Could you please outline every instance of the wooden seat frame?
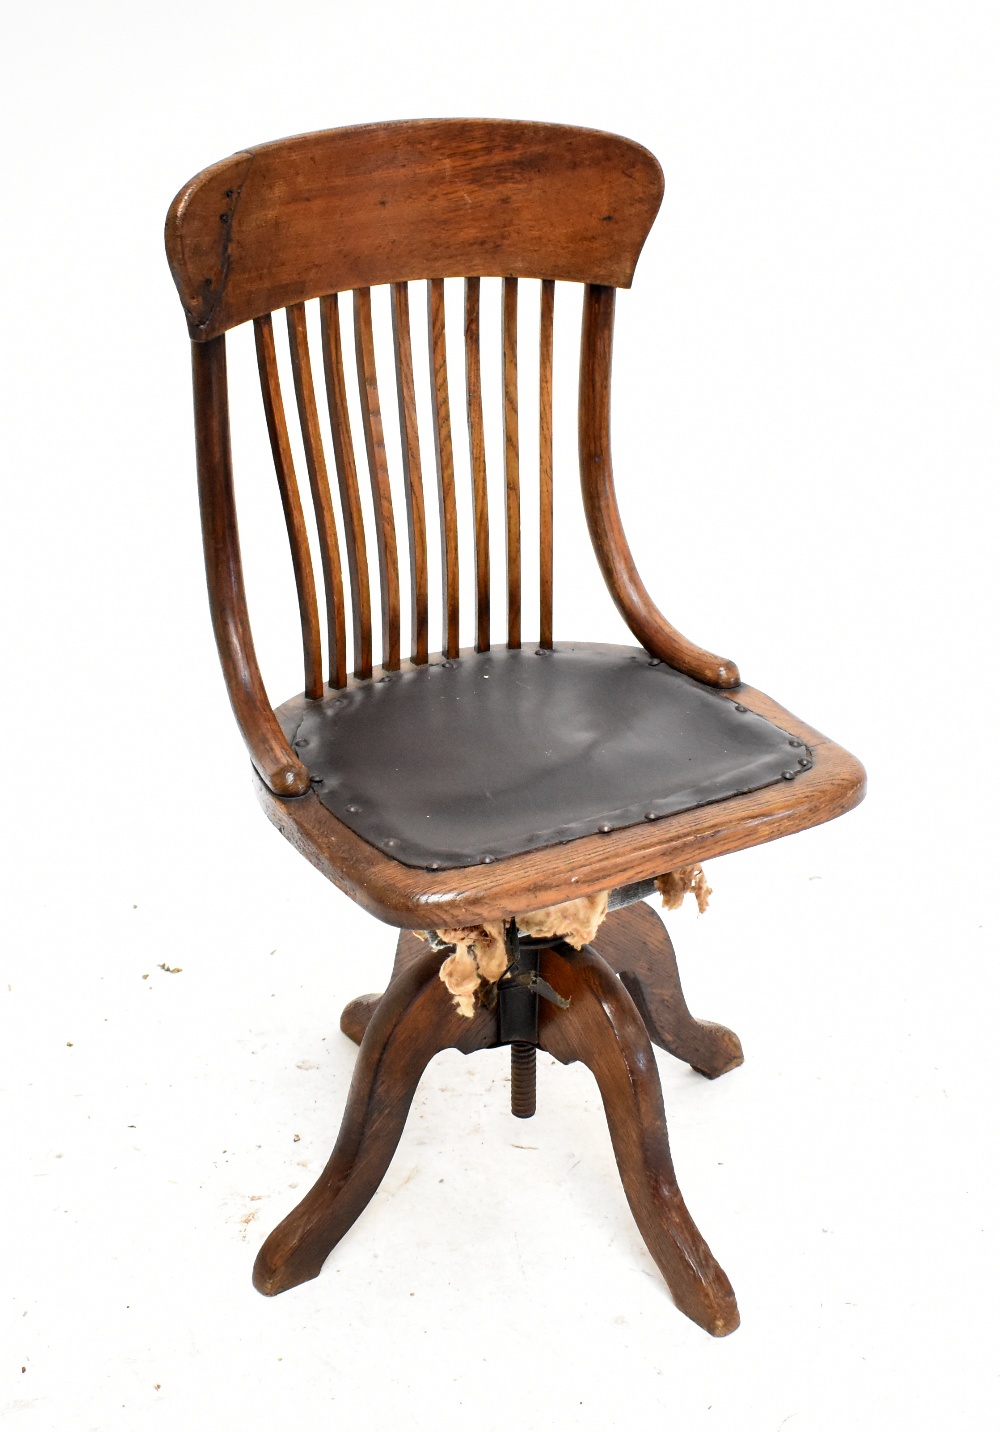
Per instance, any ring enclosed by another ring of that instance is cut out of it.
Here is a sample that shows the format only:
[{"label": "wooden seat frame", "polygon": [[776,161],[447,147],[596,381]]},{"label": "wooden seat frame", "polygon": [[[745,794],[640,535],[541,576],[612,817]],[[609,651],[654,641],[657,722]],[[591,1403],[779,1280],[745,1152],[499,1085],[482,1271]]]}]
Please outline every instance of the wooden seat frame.
[{"label": "wooden seat frame", "polygon": [[[483,1004],[470,1022],[456,1013],[438,976],[441,957],[409,931],[469,926],[628,884],[830,820],[864,797],[864,770],[851,755],[741,680],[735,665],[688,642],[658,611],[634,568],[615,497],[610,444],[610,389],[615,290],[631,285],[635,264],[662,197],[663,175],[649,151],[620,137],[566,126],[483,119],[376,124],[301,136],[239,153],[200,173],[177,195],[167,218],[166,248],[192,337],[198,477],[212,618],[230,698],[253,763],[258,797],[274,825],[330,880],[376,917],[402,929],[390,987],[347,1007],[342,1028],[362,1046],[339,1141],[319,1183],[264,1244],[254,1274],[258,1288],[272,1294],[316,1275],[330,1250],[366,1205],[387,1169],[423,1067],[447,1046],[468,1052],[500,1042],[496,1011]],[[411,869],[360,838],[323,806],[287,736],[303,706],[345,686],[434,660],[460,660],[457,521],[445,331],[445,278],[465,279],[466,398],[473,491],[476,652],[491,645],[489,533],[479,345],[480,278],[502,278],[507,646],[522,645],[521,536],[517,366],[518,280],[541,280],[539,352],[539,646],[552,647],[552,337],[556,281],[585,284],[580,362],[579,447],[583,501],[591,540],[610,595],[645,651],[777,724],[810,749],[811,765],[791,780],[662,819],[459,870]],[[607,1108],[617,1162],[636,1221],[680,1308],[713,1334],[729,1333],[739,1322],[731,1287],[687,1214],[674,1177],[650,1039],[713,1078],[742,1062],[739,1042],[730,1031],[693,1020],[683,1003],[670,939],[653,910],[640,903],[611,913],[592,945],[580,952],[558,943],[540,953],[544,978],[571,1001],[568,1009],[540,1004],[537,1044],[564,1062],[582,1059],[594,1072]],[[301,617],[304,693],[273,711],[254,654],[242,573],[230,444],[225,333],[248,320],[254,327],[265,412],[291,550]],[[409,285],[426,279],[436,478],[442,548],[442,653],[429,652],[427,538],[414,384]],[[373,341],[371,286],[390,285],[409,558],[411,657],[402,657],[399,565]],[[382,662],[374,663],[368,557],[346,395],[338,296],[352,289],[359,394],[373,505],[381,608]],[[326,604],[326,680],[317,590],[280,387],[272,313],[286,310],[295,397],[315,514]],[[340,505],[341,539],[325,461],[304,308],[318,297],[322,320],[323,366]],[[349,673],[344,564],[349,584],[353,671]]]}]

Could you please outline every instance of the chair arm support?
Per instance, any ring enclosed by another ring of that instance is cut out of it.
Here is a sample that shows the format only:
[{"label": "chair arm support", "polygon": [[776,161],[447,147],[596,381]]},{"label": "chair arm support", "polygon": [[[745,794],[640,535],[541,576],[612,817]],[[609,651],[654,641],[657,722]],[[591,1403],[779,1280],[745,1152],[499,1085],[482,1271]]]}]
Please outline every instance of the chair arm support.
[{"label": "chair arm support", "polygon": [[300,795],[310,788],[309,772],[295,757],[270,706],[255,655],[245,595],[234,497],[228,411],[225,340],[223,335],[205,342],[192,344],[198,479],[209,598],[216,640],[231,703],[254,766],[271,791],[280,796]]},{"label": "chair arm support", "polygon": [[601,571],[615,604],[632,632],[650,653],[697,680],[717,687],[732,688],[741,684],[736,664],[693,645],[664,618],[650,597],[638,573],[626,540],[615,493],[610,448],[610,383],[615,289],[591,284],[585,290],[581,355],[579,419],[579,452],[583,498],[588,528]]}]

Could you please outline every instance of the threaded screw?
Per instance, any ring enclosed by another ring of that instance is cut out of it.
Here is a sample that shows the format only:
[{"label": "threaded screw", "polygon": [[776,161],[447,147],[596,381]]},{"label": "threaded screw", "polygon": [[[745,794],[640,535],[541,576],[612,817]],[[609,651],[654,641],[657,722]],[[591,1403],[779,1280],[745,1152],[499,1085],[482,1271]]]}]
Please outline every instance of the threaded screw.
[{"label": "threaded screw", "polygon": [[533,1116],[536,1111],[536,1045],[522,1042],[514,1042],[510,1044],[511,1058],[511,1112],[514,1117],[525,1119]]}]

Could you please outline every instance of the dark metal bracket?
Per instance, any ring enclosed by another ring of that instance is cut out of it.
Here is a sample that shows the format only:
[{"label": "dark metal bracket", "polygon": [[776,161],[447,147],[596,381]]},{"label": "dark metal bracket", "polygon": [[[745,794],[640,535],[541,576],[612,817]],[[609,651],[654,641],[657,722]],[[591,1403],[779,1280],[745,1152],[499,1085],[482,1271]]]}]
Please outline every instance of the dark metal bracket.
[{"label": "dark metal bracket", "polygon": [[570,1007],[570,1000],[558,994],[556,990],[534,970],[518,972],[509,971],[510,976],[513,983],[531,990],[539,997],[563,1009]]},{"label": "dark metal bracket", "polygon": [[536,1052],[538,1044],[538,998],[543,998],[561,1008],[569,1007],[569,1000],[561,996],[539,974],[539,953],[544,944],[534,945],[520,938],[516,922],[513,918],[505,928],[505,942],[508,961],[507,969],[497,986],[498,1043],[511,1046],[511,1112],[517,1118],[533,1117],[536,1107]]}]

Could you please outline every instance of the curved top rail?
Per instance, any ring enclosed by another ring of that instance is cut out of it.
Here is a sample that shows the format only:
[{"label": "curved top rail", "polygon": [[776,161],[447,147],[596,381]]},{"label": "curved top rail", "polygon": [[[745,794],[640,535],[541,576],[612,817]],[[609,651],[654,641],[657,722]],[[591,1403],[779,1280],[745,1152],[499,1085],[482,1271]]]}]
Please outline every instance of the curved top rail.
[{"label": "curved top rail", "polygon": [[663,175],[657,160],[643,146],[618,136],[572,126],[491,119],[444,119],[383,123],[311,133],[244,150],[202,171],[181,190],[168,212],[165,237],[168,259],[194,339],[203,342],[248,319],[325,294],[391,282],[432,277],[526,276],[628,287],[642,246],[662,199]]}]

